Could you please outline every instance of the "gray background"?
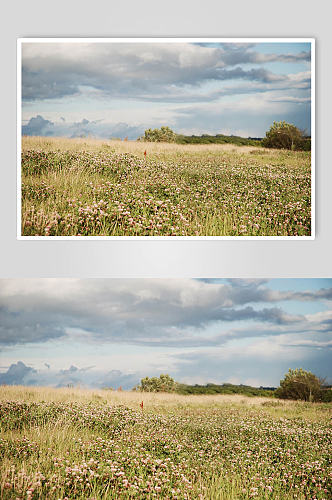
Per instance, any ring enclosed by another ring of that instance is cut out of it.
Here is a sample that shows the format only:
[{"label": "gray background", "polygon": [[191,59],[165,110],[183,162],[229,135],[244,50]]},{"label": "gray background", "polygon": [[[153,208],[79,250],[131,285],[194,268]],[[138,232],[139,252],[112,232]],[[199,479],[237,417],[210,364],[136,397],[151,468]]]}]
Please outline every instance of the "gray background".
[{"label": "gray background", "polygon": [[[305,0],[281,0],[272,3],[266,0],[225,2],[214,0],[139,0],[129,1],[97,0],[85,3],[81,0],[61,0],[50,2],[38,0],[7,2],[2,14],[1,45],[2,76],[0,81],[1,91],[1,157],[0,200],[1,234],[0,278],[13,277],[175,277],[332,277],[331,245],[332,241],[331,220],[332,207],[331,116],[331,14],[328,3],[324,0],[313,2]],[[285,240],[229,241],[205,240],[169,241],[85,241],[20,241],[16,239],[16,38],[31,36],[105,37],[120,36],[257,37],[316,37],[316,239],[312,241]]]}]

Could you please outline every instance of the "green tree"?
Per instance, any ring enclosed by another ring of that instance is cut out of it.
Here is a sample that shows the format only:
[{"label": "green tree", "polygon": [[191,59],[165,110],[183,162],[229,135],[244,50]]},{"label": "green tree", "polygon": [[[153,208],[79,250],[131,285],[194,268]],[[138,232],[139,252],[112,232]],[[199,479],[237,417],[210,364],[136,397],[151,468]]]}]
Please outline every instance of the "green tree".
[{"label": "green tree", "polygon": [[138,140],[141,140],[149,142],[176,142],[177,134],[167,126],[163,126],[159,129],[154,129],[148,128],[150,129],[145,130],[145,134]]},{"label": "green tree", "polygon": [[306,141],[304,136],[304,132],[297,128],[295,125],[287,123],[284,121],[277,122],[275,120],[273,124],[270,128],[266,133],[266,136],[261,142],[264,147],[272,148],[294,150],[304,149],[304,145]]},{"label": "green tree", "polygon": [[284,399],[302,400],[311,402],[314,401],[319,401],[321,398],[323,381],[311,372],[303,370],[301,367],[296,369],[289,369],[283,380],[280,381],[280,387],[275,392],[275,396]]},{"label": "green tree", "polygon": [[133,389],[142,392],[175,392],[178,384],[174,380],[174,379],[167,374],[162,374],[158,377],[146,377],[142,379],[140,384]]}]

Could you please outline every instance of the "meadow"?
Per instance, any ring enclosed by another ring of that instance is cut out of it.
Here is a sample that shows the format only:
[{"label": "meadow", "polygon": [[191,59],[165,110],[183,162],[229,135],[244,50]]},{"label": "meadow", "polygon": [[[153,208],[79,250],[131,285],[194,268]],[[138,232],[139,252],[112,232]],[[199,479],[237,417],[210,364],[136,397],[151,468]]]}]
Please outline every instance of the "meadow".
[{"label": "meadow", "polygon": [[132,141],[105,141],[93,139],[78,139],[22,137],[22,187],[21,232],[22,236],[307,236],[311,234],[311,163],[310,152],[277,150],[227,144],[187,145],[136,142]]},{"label": "meadow", "polygon": [[130,499],[134,498],[197,499],[331,499],[331,447],[330,405],[273,400],[269,398],[247,397],[241,395],[187,396],[103,390],[58,389],[12,386],[0,386],[0,409],[1,499]]}]

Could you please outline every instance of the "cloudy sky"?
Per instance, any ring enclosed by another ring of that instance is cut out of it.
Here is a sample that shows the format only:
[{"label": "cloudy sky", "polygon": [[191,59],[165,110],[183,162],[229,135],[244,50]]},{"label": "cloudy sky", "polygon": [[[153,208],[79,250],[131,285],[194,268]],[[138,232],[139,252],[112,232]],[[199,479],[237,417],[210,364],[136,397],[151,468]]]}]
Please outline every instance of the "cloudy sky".
[{"label": "cloudy sky", "polygon": [[22,42],[22,134],[29,135],[62,136],[75,137],[83,135],[108,138],[115,137],[135,139],[144,133],[145,128],[167,125],[177,132],[186,134],[219,133],[238,135],[245,137],[263,137],[274,120],[285,120],[310,133],[311,43],[190,43],[186,42],[148,43],[60,43],[50,42],[46,43]]},{"label": "cloudy sky", "polygon": [[177,380],[189,383],[226,382],[268,386],[277,386],[289,368],[303,367],[332,382],[332,279],[215,280],[183,279],[52,279],[20,280],[0,280],[0,383],[61,386],[69,384],[79,384],[89,387],[115,387],[132,388],[143,377],[168,373]]}]

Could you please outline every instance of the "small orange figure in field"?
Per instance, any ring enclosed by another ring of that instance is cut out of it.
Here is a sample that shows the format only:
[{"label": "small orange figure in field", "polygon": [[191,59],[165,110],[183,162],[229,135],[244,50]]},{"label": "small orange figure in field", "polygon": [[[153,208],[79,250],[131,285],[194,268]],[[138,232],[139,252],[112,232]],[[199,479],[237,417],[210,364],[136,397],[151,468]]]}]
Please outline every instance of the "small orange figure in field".
[{"label": "small orange figure in field", "polygon": [[140,406],[142,409],[143,411],[143,400],[140,404]]},{"label": "small orange figure in field", "polygon": [[147,151],[145,149],[144,154],[146,160]]}]

